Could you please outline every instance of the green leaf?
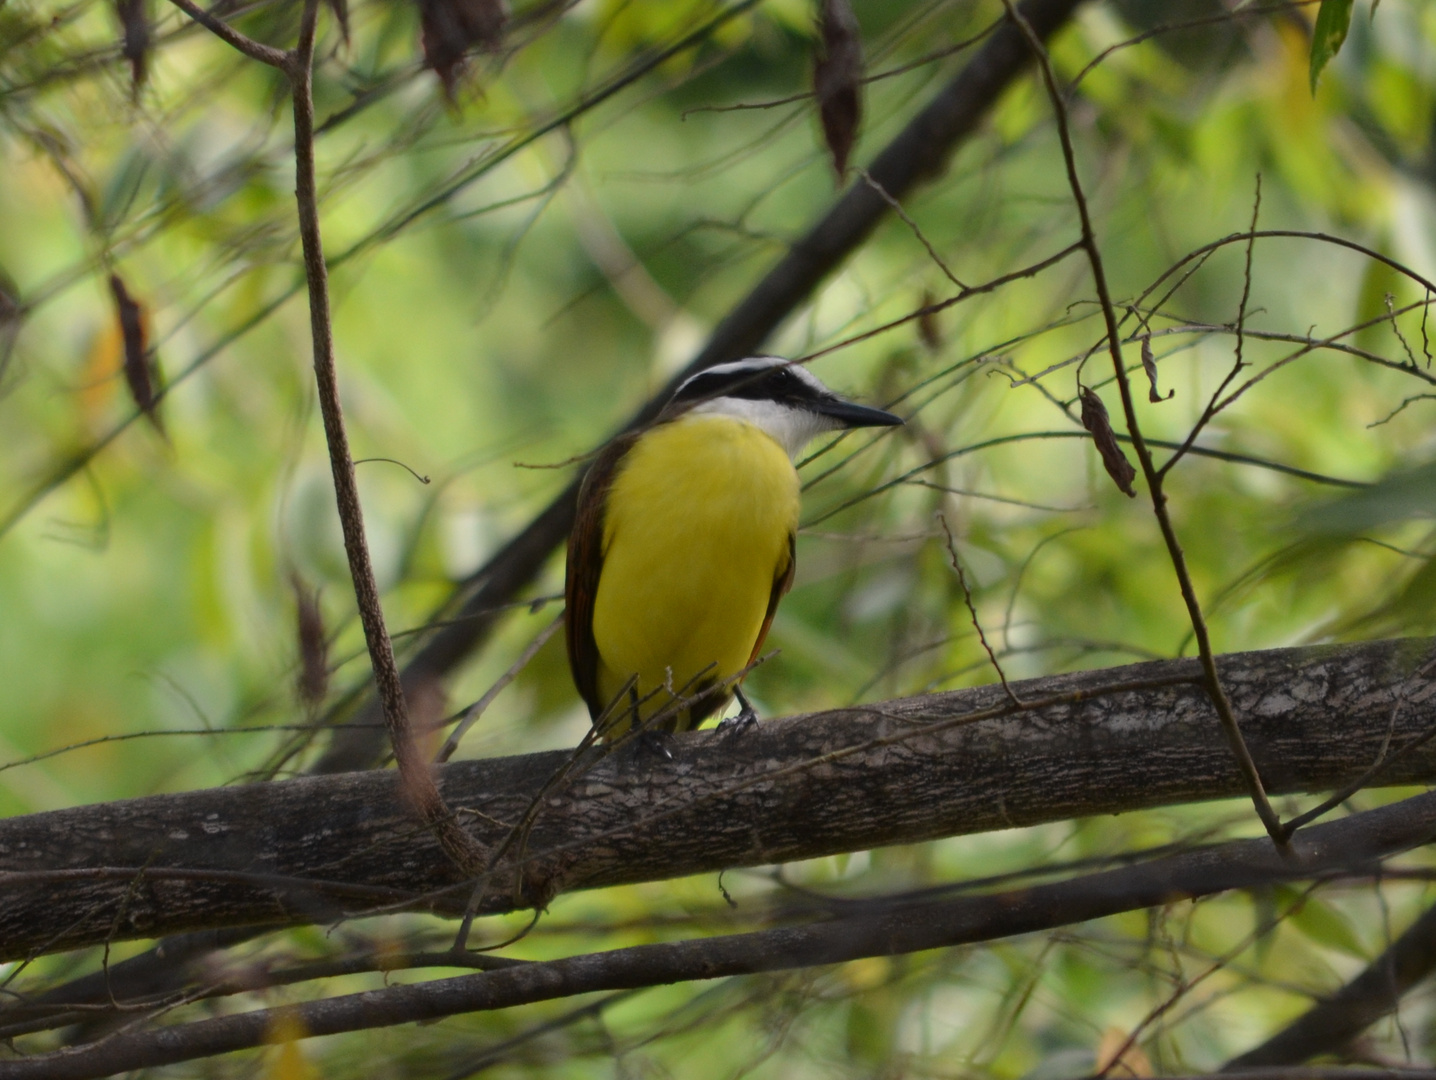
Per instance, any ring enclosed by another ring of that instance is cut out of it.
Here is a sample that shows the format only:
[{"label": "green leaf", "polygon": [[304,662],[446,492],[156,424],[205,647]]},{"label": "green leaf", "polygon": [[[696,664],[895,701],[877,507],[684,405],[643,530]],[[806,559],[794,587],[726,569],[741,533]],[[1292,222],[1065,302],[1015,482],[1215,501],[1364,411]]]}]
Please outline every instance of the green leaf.
[{"label": "green leaf", "polygon": [[1347,35],[1351,19],[1354,0],[1322,0],[1313,32],[1310,60],[1310,86],[1314,96],[1320,74],[1329,61],[1337,54]]},{"label": "green leaf", "polygon": [[1413,519],[1436,517],[1436,460],[1412,468],[1393,471],[1362,490],[1309,507],[1296,518],[1299,530],[1308,536],[1350,538],[1378,528]]},{"label": "green leaf", "polygon": [[1294,903],[1298,905],[1287,917],[1288,923],[1305,937],[1318,944],[1363,960],[1368,959],[1368,954],[1346,917],[1335,908],[1309,893],[1304,898],[1297,890],[1286,887],[1277,887],[1278,901],[1284,904]]}]

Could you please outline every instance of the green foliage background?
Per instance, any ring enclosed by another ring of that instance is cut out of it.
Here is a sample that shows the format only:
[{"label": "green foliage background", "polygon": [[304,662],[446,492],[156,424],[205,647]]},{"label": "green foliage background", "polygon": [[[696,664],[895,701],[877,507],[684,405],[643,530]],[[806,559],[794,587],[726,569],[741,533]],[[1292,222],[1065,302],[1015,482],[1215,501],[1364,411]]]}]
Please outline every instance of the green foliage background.
[{"label": "green foliage background", "polygon": [[[95,0],[12,0],[0,5],[0,288],[24,307],[0,332],[0,765],[97,739],[103,742],[0,770],[0,811],[11,814],[300,772],[316,751],[277,726],[300,725],[291,571],[322,587],[337,697],[366,675],[314,399],[293,206],[290,121],[282,83],[157,4],[149,80],[133,97],[112,8]],[[317,84],[322,209],[345,405],[356,456],[397,459],[359,466],[368,524],[392,631],[413,628],[568,481],[570,459],[591,450],[693,354],[709,329],[836,194],[807,90],[813,13],[801,0],[767,0],[589,109],[579,101],[725,10],[709,0],[586,0],[567,10],[520,6],[505,53],[478,58],[453,104],[419,65],[411,5],[365,0],[345,46],[326,17]],[[770,716],[991,681],[935,513],[952,526],[982,622],[1010,678],[1191,652],[1190,630],[1147,502],[1117,493],[1075,421],[1076,367],[1101,332],[1080,258],[942,313],[930,344],[911,321],[844,345],[954,290],[907,223],[892,219],[771,342],[839,389],[914,417],[903,431],[845,439],[808,465],[799,577],[769,641],[782,652],[749,680],[760,711]],[[1140,1050],[1159,1071],[1211,1069],[1350,976],[1422,907],[1424,885],[1228,897],[1000,945],[639,993],[501,1054],[500,1076],[1072,1076],[1220,956],[1222,967],[1141,1032]],[[1311,238],[1255,244],[1243,349],[1255,372],[1299,347],[1253,334],[1342,339],[1368,355],[1321,350],[1279,368],[1215,421],[1200,444],[1255,460],[1185,459],[1171,479],[1172,508],[1220,651],[1431,630],[1432,384],[1424,314],[1417,285],[1381,263]],[[1357,5],[1345,44],[1310,91],[1311,5],[1170,31],[1113,52],[1083,76],[1070,101],[1078,152],[1115,296],[1131,300],[1188,251],[1249,227],[1260,174],[1260,226],[1347,236],[1429,276],[1436,272],[1436,10],[1416,0]],[[709,878],[562,897],[512,955],[549,956],[751,925],[794,887],[863,896],[1219,834],[1256,833],[1245,804],[1211,804],[872,852],[724,878],[734,910]],[[1014,86],[942,176],[904,206],[954,276],[973,285],[1046,257],[1078,236],[1046,93],[1030,74]],[[1000,15],[1000,3],[859,1],[870,75],[857,162],[866,162],[971,54],[951,49]],[[1180,442],[1232,364],[1246,252],[1240,242],[1217,250],[1150,322],[1165,402],[1139,406],[1148,435]],[[574,1002],[304,1044],[302,1054],[322,1076],[441,1076]],[[470,734],[460,753],[484,756],[574,745],[588,726],[554,638]],[[1088,3],[1051,49],[1068,82],[1104,50],[1158,24],[1219,13],[1216,3]],[[113,267],[147,306],[165,380],[164,436],[132,417],[106,275]],[[497,638],[448,687],[455,708],[477,699],[559,609],[516,607]],[[408,942],[445,928],[411,917],[261,939],[251,956],[330,953],[362,935]],[[1373,1045],[1396,1059],[1429,1060],[1433,1012],[1418,994]],[[258,2],[236,24],[265,41],[291,42],[298,8]],[[165,1076],[281,1075],[274,1052],[167,1070]],[[1266,467],[1273,463],[1351,482],[1397,479],[1364,496]],[[1120,417],[1104,355],[1082,374]],[[562,591],[558,556],[531,596]],[[253,996],[273,1004],[314,990],[302,987]],[[380,984],[376,975],[330,984],[328,992]],[[523,923],[482,928],[496,942]]]}]

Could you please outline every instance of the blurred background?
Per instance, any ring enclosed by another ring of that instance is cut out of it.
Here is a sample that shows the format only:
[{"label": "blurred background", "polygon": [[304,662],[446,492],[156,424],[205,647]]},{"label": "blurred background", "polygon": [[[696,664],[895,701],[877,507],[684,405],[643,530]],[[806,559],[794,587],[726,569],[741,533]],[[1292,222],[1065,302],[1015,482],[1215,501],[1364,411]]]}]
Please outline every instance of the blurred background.
[{"label": "blurred background", "polygon": [[[302,773],[324,748],[323,724],[369,672],[341,543],[315,393],[293,199],[293,138],[285,83],[153,0],[144,81],[136,85],[114,6],[95,0],[9,0],[0,4],[0,806],[5,815]],[[714,325],[840,193],[811,99],[815,9],[806,0],[518,2],[502,47],[475,55],[450,95],[423,62],[417,8],[395,0],[358,0],[346,41],[325,14],[316,82],[321,208],[344,402],[388,624],[402,655],[450,593],[570,481],[574,467],[692,358]],[[1213,418],[1167,481],[1172,511],[1219,652],[1431,631],[1436,381],[1423,287],[1394,266],[1308,235],[1206,246],[1252,227],[1344,236],[1429,279],[1436,275],[1436,8],[1416,0],[1357,3],[1346,43],[1312,89],[1309,66],[1315,5],[1093,0],[1051,42],[1076,146],[1149,437],[1180,444],[1241,356],[1231,391],[1264,376]],[[767,717],[991,682],[943,533],[950,527],[988,639],[1009,679],[1193,653],[1191,630],[1148,500],[1117,492],[1077,419],[1078,376],[1120,417],[1103,331],[1086,262],[1077,256],[918,320],[905,315],[1053,255],[1078,238],[1078,225],[1046,90],[1031,71],[1006,92],[940,178],[922,186],[768,343],[844,393],[912,417],[906,428],[813,447],[796,579],[748,688]],[[1425,884],[1405,882],[1223,897],[996,945],[626,994],[484,1059],[485,1048],[576,1007],[574,1001],[304,1043],[298,1065],[321,1076],[1058,1077],[1088,1073],[1174,993],[1122,1062],[1131,1073],[1212,1069],[1351,976],[1422,910]],[[548,956],[743,926],[800,889],[866,895],[1259,829],[1246,803],[1217,803],[971,837],[727,875],[731,910],[710,877],[561,897],[511,955]],[[988,0],[855,0],[868,80],[854,163],[864,165],[969,59],[1002,7]],[[462,742],[461,758],[573,747],[589,728],[557,636],[541,649]],[[446,688],[453,710],[478,699],[561,610],[562,558],[561,553]],[[410,916],[259,938],[245,955],[323,955],[361,940],[441,940],[444,925]],[[110,275],[136,300],[157,358],[158,424],[136,413]],[[1421,993],[1370,1036],[1378,1060],[1429,1060],[1436,1014]],[[324,701],[301,699],[296,584],[322,611],[330,672]],[[287,47],[300,7],[264,0],[226,10],[247,34]],[[156,1076],[249,1076],[278,1068],[272,1051],[154,1072]],[[1150,402],[1139,361],[1146,332],[1163,400]],[[61,956],[25,972],[50,978],[94,958]],[[495,942],[527,921],[519,916],[481,928]],[[329,984],[327,993],[380,984],[377,974]],[[272,1004],[311,992],[304,986],[254,996]]]}]

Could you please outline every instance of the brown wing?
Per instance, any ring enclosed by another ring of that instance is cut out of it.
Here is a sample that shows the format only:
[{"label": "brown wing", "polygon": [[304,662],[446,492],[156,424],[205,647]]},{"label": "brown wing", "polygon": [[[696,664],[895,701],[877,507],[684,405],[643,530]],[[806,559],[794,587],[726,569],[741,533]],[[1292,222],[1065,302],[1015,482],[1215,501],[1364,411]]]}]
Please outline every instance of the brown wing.
[{"label": "brown wing", "polygon": [[566,569],[566,643],[573,681],[595,720],[608,703],[600,698],[597,675],[599,658],[592,627],[594,605],[603,561],[604,507],[608,491],[621,461],[638,437],[636,433],[618,437],[601,451],[588,470],[580,489],[576,519],[569,540]]},{"label": "brown wing", "polygon": [[750,665],[757,659],[773,622],[778,606],[782,598],[791,588],[794,580],[796,565],[795,542],[795,532],[788,535],[788,545],[786,565],[781,564],[774,579],[766,613],[748,661]]}]

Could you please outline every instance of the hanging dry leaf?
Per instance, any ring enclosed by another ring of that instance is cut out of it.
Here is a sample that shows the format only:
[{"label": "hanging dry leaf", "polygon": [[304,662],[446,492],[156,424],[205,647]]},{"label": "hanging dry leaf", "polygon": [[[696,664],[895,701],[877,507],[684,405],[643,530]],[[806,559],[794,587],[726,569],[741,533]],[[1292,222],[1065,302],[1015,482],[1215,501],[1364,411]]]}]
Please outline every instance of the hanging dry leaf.
[{"label": "hanging dry leaf", "polygon": [[922,297],[917,322],[919,337],[926,348],[933,353],[940,351],[942,344],[941,330],[938,319],[938,313],[935,309],[935,299],[930,291],[925,290]]},{"label": "hanging dry leaf", "polygon": [[421,20],[422,44],[426,64],[438,74],[448,94],[452,96],[459,76],[463,70],[468,49],[475,45],[494,50],[500,45],[508,16],[505,0],[418,0]]},{"label": "hanging dry leaf", "polygon": [[147,55],[151,42],[150,26],[146,6],[147,0],[116,0],[116,7],[123,35],[121,55],[130,63],[132,74],[132,86],[136,94],[145,80]]},{"label": "hanging dry leaf", "polygon": [[1119,446],[1111,426],[1107,410],[1100,398],[1087,387],[1080,387],[1081,417],[1082,424],[1092,435],[1106,470],[1121,491],[1130,497],[1137,496],[1132,484],[1137,472]]},{"label": "hanging dry leaf", "polygon": [[162,435],[165,430],[156,409],[157,401],[155,385],[156,368],[148,352],[145,314],[141,305],[129,292],[119,275],[111,273],[109,280],[110,288],[116,303],[118,322],[123,344],[123,369],[127,385],[135,404]]},{"label": "hanging dry leaf", "polygon": [[825,138],[839,179],[845,177],[850,153],[854,145],[862,111],[861,92],[863,68],[862,47],[859,27],[848,0],[820,0],[819,29],[819,49],[814,68],[814,91],[817,98]]},{"label": "hanging dry leaf", "polygon": [[301,702],[312,709],[322,704],[327,694],[328,684],[328,648],[318,591],[306,585],[297,573],[291,573],[291,584],[296,600],[296,625],[300,667],[297,682],[297,689]]},{"label": "hanging dry leaf", "polygon": [[1157,377],[1157,366],[1150,343],[1150,335],[1144,334],[1141,339],[1141,356],[1143,368],[1149,382],[1149,403],[1159,403],[1172,398],[1175,393],[1173,389],[1164,397],[1159,391]]}]

